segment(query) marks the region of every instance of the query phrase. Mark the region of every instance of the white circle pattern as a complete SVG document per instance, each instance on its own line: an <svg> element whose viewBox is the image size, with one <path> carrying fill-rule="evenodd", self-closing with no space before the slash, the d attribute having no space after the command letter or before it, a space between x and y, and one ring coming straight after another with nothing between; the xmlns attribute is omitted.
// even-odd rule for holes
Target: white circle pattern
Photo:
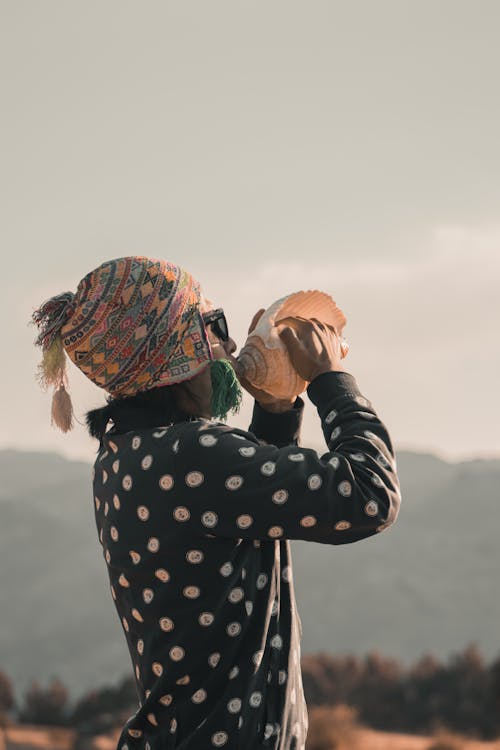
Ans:
<svg viewBox="0 0 500 750"><path fill-rule="evenodd" d="M308 488L311 490L316 490L320 488L322 484L322 480L321 476L317 474L312 474L314 475L309 476L307 482Z"/></svg>
<svg viewBox="0 0 500 750"><path fill-rule="evenodd" d="M226 630L229 636L234 637L240 634L242 627L241 629L241 624L238 622L232 622L227 625L227 626Z"/></svg>
<svg viewBox="0 0 500 750"><path fill-rule="evenodd" d="M187 586L183 588L183 593L186 598L193 599L198 598L200 595L200 589L198 586L190 585L192 586Z"/></svg>
<svg viewBox="0 0 500 750"><path fill-rule="evenodd" d="M352 486L350 482L346 480L340 482L337 489L338 489L339 494L343 496L344 497L350 497L352 493Z"/></svg>
<svg viewBox="0 0 500 750"><path fill-rule="evenodd" d="M184 506L179 506L174 509L173 515L175 519L180 522L186 522L190 517L190 512L188 508Z"/></svg>
<svg viewBox="0 0 500 750"><path fill-rule="evenodd" d="M219 661L220 661L221 655L219 652L215 652L209 655L208 662L211 667L214 668L218 665Z"/></svg>
<svg viewBox="0 0 500 750"><path fill-rule="evenodd" d="M240 698L232 698L227 704L228 711L231 713L235 714L239 712L241 708L242 702Z"/></svg>
<svg viewBox="0 0 500 750"><path fill-rule="evenodd" d="M228 734L224 731L218 731L213 734L211 738L212 744L216 747L220 747L226 744L228 740Z"/></svg>
<svg viewBox="0 0 500 750"><path fill-rule="evenodd" d="M229 477L225 480L225 485L226 489L231 490L236 490L240 488L243 484L243 477L238 475L234 475Z"/></svg>
<svg viewBox="0 0 500 750"><path fill-rule="evenodd" d="M249 704L253 707L259 707L262 701L262 693L259 691L254 691L251 695L249 699Z"/></svg>
<svg viewBox="0 0 500 750"><path fill-rule="evenodd" d="M228 561L224 563L221 567L219 571L223 576L228 577L233 571L233 567L232 563Z"/></svg>
<svg viewBox="0 0 500 750"><path fill-rule="evenodd" d="M305 528L314 526L317 522L317 520L314 516L310 515L306 516L305 516L300 520L300 524Z"/></svg>
<svg viewBox="0 0 500 750"><path fill-rule="evenodd" d="M158 551L160 547L160 544L158 538L154 537L152 537L148 540L147 547L149 551L154 553Z"/></svg>
<svg viewBox="0 0 500 750"><path fill-rule="evenodd" d="M250 457L254 456L256 452L256 448L252 446L243 446L238 449L239 454L243 456L244 457Z"/></svg>
<svg viewBox="0 0 500 750"><path fill-rule="evenodd" d="M185 479L187 486L193 488L198 487L202 484L204 480L204 474L198 471L191 471L186 475Z"/></svg>
<svg viewBox="0 0 500 750"><path fill-rule="evenodd" d="M123 477L122 482L122 486L124 490L129 491L132 487L133 482L132 481L132 477L128 474Z"/></svg>
<svg viewBox="0 0 500 750"><path fill-rule="evenodd" d="M365 506L364 508L365 512L368 516L376 516L378 513L378 503L374 500L370 500Z"/></svg>
<svg viewBox="0 0 500 750"><path fill-rule="evenodd" d="M196 550L192 549L194 550L189 550L186 554L187 561L193 564L198 564L202 562L204 558L204 553L200 550Z"/></svg>
<svg viewBox="0 0 500 750"><path fill-rule="evenodd" d="M198 689L191 697L191 699L194 703L198 704L203 702L207 698L207 694L206 690L202 689Z"/></svg>
<svg viewBox="0 0 500 750"><path fill-rule="evenodd" d="M205 627L211 625L214 621L215 618L212 612L203 612L199 614L198 620L200 624L201 625Z"/></svg>
<svg viewBox="0 0 500 750"><path fill-rule="evenodd" d="M162 430L158 430L153 432L153 436L158 439L159 438L163 437L166 434L167 430L168 429L164 429Z"/></svg>
<svg viewBox="0 0 500 750"><path fill-rule="evenodd" d="M257 578L256 587L261 590L262 589L266 586L268 579L267 573L261 572Z"/></svg>
<svg viewBox="0 0 500 750"><path fill-rule="evenodd" d="M166 582L170 580L170 574L165 569L161 568L160 568L155 571L155 573L156 577L161 581L165 583Z"/></svg>
<svg viewBox="0 0 500 750"><path fill-rule="evenodd" d="M168 474L165 474L160 478L159 483L161 489L166 491L171 490L174 485L174 480L172 476Z"/></svg>
<svg viewBox="0 0 500 750"><path fill-rule="evenodd" d="M275 473L276 469L276 465L275 463L271 461L267 461L262 465L260 469L261 473L265 476L271 476Z"/></svg>
<svg viewBox="0 0 500 750"><path fill-rule="evenodd" d="M203 525L209 528L212 528L216 526L218 521L218 517L216 513L211 511L207 511L203 513L201 520Z"/></svg>
<svg viewBox="0 0 500 750"><path fill-rule="evenodd" d="M280 526L271 526L268 531L268 535L272 538L277 538L282 536L284 532L283 528Z"/></svg>
<svg viewBox="0 0 500 750"><path fill-rule="evenodd" d="M185 652L183 648L179 646L175 646L170 649L169 654L170 658L174 661L179 661L183 659L185 655Z"/></svg>
<svg viewBox="0 0 500 750"><path fill-rule="evenodd" d="M199 442L203 447L211 447L217 444L218 441L216 436L209 434L200 435Z"/></svg>
<svg viewBox="0 0 500 750"><path fill-rule="evenodd" d="M237 587L233 589L232 589L228 596L228 600L232 603L237 603L241 601L241 600L244 596L244 592L242 588L241 587Z"/></svg>
<svg viewBox="0 0 500 750"><path fill-rule="evenodd" d="M284 489L279 489L273 493L272 498L273 502L277 504L282 504L286 502L288 498L288 491Z"/></svg>
<svg viewBox="0 0 500 750"><path fill-rule="evenodd" d="M147 521L149 518L150 514L149 510L146 506L142 505L137 508L137 514L140 520L143 521Z"/></svg>
<svg viewBox="0 0 500 750"><path fill-rule="evenodd" d="M342 520L336 523L334 528L337 530L346 530L350 528L352 524L348 521L346 520Z"/></svg>
<svg viewBox="0 0 500 750"><path fill-rule="evenodd" d="M236 522L238 526L238 527L244 529L248 528L252 525L253 521L252 515L244 514L239 516L238 517Z"/></svg>

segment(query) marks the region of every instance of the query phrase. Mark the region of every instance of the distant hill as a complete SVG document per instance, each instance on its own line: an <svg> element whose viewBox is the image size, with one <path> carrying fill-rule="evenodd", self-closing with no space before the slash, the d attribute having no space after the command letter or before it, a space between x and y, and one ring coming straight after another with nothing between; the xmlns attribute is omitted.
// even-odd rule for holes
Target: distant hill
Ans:
<svg viewBox="0 0 500 750"><path fill-rule="evenodd" d="M453 464L432 455L401 451L397 456L403 501L397 524L380 535L351 545L331 546L292 541L295 588L303 629L302 654L319 651L362 654L375 649L409 664L427 650L444 659L474 641L488 660L500 653L500 603L498 573L500 569L499 514L500 460L476 460ZM0 528L2 613L0 620L0 666L13 680L19 697L32 679L47 680L55 674L65 682L74 698L90 689L132 674L130 659L110 594L106 569L95 529L90 465L53 454L0 450Z"/></svg>

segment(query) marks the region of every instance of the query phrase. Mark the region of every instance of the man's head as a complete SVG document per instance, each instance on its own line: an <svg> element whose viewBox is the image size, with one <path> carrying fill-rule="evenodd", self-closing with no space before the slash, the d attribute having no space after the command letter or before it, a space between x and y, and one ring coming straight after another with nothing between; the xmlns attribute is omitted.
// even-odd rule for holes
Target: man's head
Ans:
<svg viewBox="0 0 500 750"><path fill-rule="evenodd" d="M225 370L226 377L214 379L224 385L234 373L228 366L236 345L231 339L223 340L216 333L221 331L220 324L204 322L203 315L214 310L210 302L202 297L199 283L184 269L162 260L138 256L131 256L108 261L86 275L80 282L75 294L68 292L52 298L32 314L33 321L41 328L36 343L43 348L43 358L39 370L39 379L43 386L56 386L52 412L53 420L64 432L72 428L71 405L67 393L66 354L85 375L115 399L131 397L138 393L166 386L174 386L175 394L192 393L202 403L205 412L208 382L212 383L211 371Z"/></svg>
<svg viewBox="0 0 500 750"><path fill-rule="evenodd" d="M238 364L233 354L236 349L236 344L229 334L227 322L222 308L218 307L201 293L200 308L205 325L213 359L209 367L193 378L174 387L176 401L179 407L187 413L208 418L213 417L225 419L229 411L237 411L241 401L242 391L236 376Z"/></svg>

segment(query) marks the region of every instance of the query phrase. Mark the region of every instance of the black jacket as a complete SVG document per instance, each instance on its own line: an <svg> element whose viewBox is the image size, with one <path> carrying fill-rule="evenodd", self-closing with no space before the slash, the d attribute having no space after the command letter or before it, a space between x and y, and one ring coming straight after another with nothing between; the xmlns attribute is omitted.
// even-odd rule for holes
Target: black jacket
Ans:
<svg viewBox="0 0 500 750"><path fill-rule="evenodd" d="M300 398L291 412L275 416L255 405L250 433L209 420L184 421L170 426L133 429L118 424L106 434L96 460L94 476L95 518L109 574L111 591L131 655L140 705L123 729L117 749L127 750L199 750L203 748L304 750L308 724L300 667L301 625L295 602L289 539L297 539L331 545L351 543L381 532L395 521L399 510L400 494L394 451L388 431L349 373L334 372L321 375L308 386L308 395L317 406L329 452L322 455L297 445L303 404Z"/></svg>

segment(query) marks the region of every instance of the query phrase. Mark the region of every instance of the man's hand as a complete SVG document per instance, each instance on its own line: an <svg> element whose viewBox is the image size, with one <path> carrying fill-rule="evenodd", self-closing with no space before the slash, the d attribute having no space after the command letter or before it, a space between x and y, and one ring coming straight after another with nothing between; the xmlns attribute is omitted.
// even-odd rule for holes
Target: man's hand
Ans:
<svg viewBox="0 0 500 750"><path fill-rule="evenodd" d="M308 320L301 318L287 318L279 323L279 335L286 347L293 366L299 375L309 383L322 373L332 371L345 371L341 361L345 355L341 346L341 341L334 327L322 323L316 319Z"/></svg>

